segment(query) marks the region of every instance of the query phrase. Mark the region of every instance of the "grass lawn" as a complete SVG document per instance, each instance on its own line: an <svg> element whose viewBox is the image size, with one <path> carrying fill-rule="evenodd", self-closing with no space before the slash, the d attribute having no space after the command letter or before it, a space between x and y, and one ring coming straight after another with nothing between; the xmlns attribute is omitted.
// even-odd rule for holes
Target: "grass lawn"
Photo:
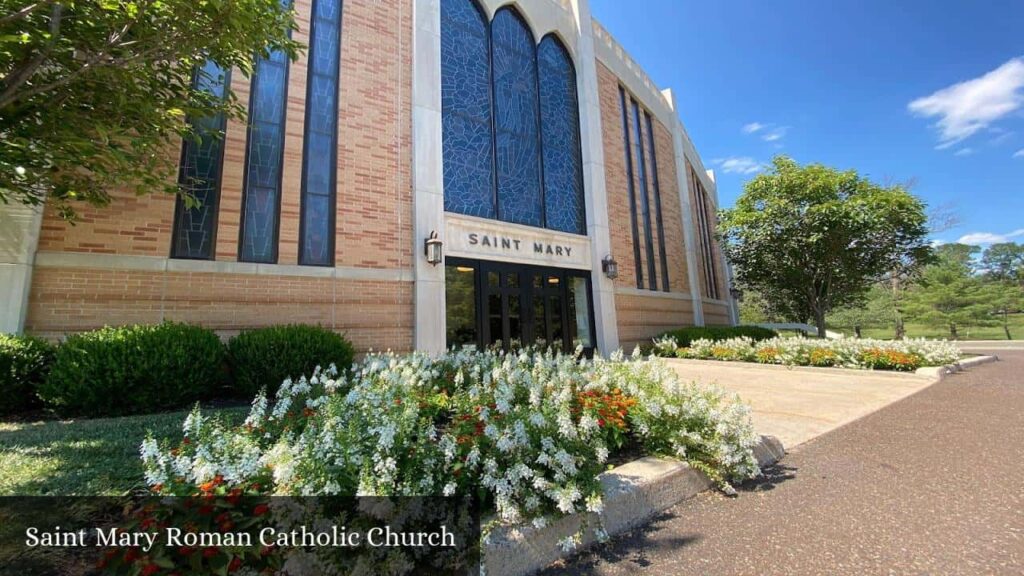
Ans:
<svg viewBox="0 0 1024 576"><path fill-rule="evenodd" d="M1007 340L1002 324L994 326L958 326L959 340ZM913 338L950 339L949 327L916 323L908 323L906 326L907 336ZM1008 317L1009 329L1014 340L1024 339L1024 314L1013 314ZM862 328L862 335L866 338L892 339L894 335L894 328ZM853 333L852 328L841 328L829 327L852 337Z"/></svg>
<svg viewBox="0 0 1024 576"><path fill-rule="evenodd" d="M157 438L181 438L181 425L188 411L169 413L118 418L25 422L0 422L0 496L15 495L117 495L144 485L138 446L150 430ZM230 408L203 412L225 414L242 422L249 408Z"/></svg>

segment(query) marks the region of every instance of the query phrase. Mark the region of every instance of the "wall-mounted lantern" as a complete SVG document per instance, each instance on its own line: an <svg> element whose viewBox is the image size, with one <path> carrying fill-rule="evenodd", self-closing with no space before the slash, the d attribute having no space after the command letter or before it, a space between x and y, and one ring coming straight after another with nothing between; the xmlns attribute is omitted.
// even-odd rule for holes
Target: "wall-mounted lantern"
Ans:
<svg viewBox="0 0 1024 576"><path fill-rule="evenodd" d="M430 235L425 241L425 255L428 263L435 266L439 264L443 261L443 244L436 231L432 231Z"/></svg>
<svg viewBox="0 0 1024 576"><path fill-rule="evenodd" d="M618 264L609 253L602 261L602 271L609 279L613 280L618 277Z"/></svg>

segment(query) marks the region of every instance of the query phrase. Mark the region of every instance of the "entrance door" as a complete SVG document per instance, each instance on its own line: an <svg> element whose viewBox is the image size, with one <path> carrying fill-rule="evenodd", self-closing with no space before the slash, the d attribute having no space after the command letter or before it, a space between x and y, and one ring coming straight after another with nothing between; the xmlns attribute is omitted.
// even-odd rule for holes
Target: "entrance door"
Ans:
<svg viewBox="0 0 1024 576"><path fill-rule="evenodd" d="M594 350L594 329L589 272L494 262L448 258L446 264L446 293L447 343L449 347L475 343L482 347L499 346L505 349L513 349L522 346L554 347L566 351L572 351L580 344L589 356Z"/></svg>

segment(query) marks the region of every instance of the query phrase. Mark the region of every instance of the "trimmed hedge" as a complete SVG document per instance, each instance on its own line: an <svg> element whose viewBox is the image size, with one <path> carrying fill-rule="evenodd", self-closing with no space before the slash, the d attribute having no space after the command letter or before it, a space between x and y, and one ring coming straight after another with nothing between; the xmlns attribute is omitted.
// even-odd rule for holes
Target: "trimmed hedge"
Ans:
<svg viewBox="0 0 1024 576"><path fill-rule="evenodd" d="M229 341L227 347L228 356L234 379L234 388L237 393L249 398L264 388L271 399L285 379L311 375L317 366L326 368L333 363L342 373L351 366L354 356L353 346L346 338L326 328L307 325L282 325L244 331Z"/></svg>
<svg viewBox="0 0 1024 576"><path fill-rule="evenodd" d="M158 325L140 325L113 328L109 327L68 337L57 350L53 366L45 382L40 386L39 395L48 406L62 416L116 416L152 412L182 407L215 395L223 382L224 346L213 331L196 326L174 323L165 323Z"/></svg>
<svg viewBox="0 0 1024 576"><path fill-rule="evenodd" d="M42 384L50 368L55 352L54 346L44 340L32 337L0 334L0 413L5 415L37 407L40 403L37 394L38 387Z"/></svg>
<svg viewBox="0 0 1024 576"><path fill-rule="evenodd" d="M738 326L734 327L720 326L710 326L706 327L688 327L666 332L659 337L671 336L675 338L678 347L689 347L694 340L704 339L717 341L740 337L748 337L755 341L762 341L777 337L778 333L773 330L756 326Z"/></svg>

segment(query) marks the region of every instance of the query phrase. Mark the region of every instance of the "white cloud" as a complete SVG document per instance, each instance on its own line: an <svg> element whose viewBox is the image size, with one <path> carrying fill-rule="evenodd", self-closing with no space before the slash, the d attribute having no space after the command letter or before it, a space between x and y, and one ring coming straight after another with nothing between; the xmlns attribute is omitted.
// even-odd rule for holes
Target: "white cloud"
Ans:
<svg viewBox="0 0 1024 576"><path fill-rule="evenodd" d="M945 149L975 134L997 120L1017 110L1024 102L1024 56L1010 60L999 67L979 77L952 85L909 103L908 108L913 114L927 118L938 117L936 124L940 133L940 143L937 149Z"/></svg>
<svg viewBox="0 0 1024 576"><path fill-rule="evenodd" d="M973 155L975 152L974 148L966 147L957 151L954 155L960 157Z"/></svg>
<svg viewBox="0 0 1024 576"><path fill-rule="evenodd" d="M1013 158L1024 158L1024 149L1022 149L1017 151L1017 152L1013 154Z"/></svg>
<svg viewBox="0 0 1024 576"><path fill-rule="evenodd" d="M729 157L723 159L721 158L713 160L713 163L721 167L722 171L726 173L751 174L757 173L764 169L765 165L749 157Z"/></svg>
<svg viewBox="0 0 1024 576"><path fill-rule="evenodd" d="M1018 229L1006 234L1001 234L986 232L975 232L962 236L957 242L962 244L977 245L981 245L1010 242L1015 238L1024 236L1024 229Z"/></svg>
<svg viewBox="0 0 1024 576"><path fill-rule="evenodd" d="M760 137L763 141L771 143L782 140L786 135L790 127L788 126L781 126L770 123L753 122L743 126L742 131L746 134L750 135L755 134L760 134Z"/></svg>
<svg viewBox="0 0 1024 576"><path fill-rule="evenodd" d="M789 127L787 126L778 126L773 128L764 134L760 137L766 142L775 142L780 140L785 137L788 131Z"/></svg>

